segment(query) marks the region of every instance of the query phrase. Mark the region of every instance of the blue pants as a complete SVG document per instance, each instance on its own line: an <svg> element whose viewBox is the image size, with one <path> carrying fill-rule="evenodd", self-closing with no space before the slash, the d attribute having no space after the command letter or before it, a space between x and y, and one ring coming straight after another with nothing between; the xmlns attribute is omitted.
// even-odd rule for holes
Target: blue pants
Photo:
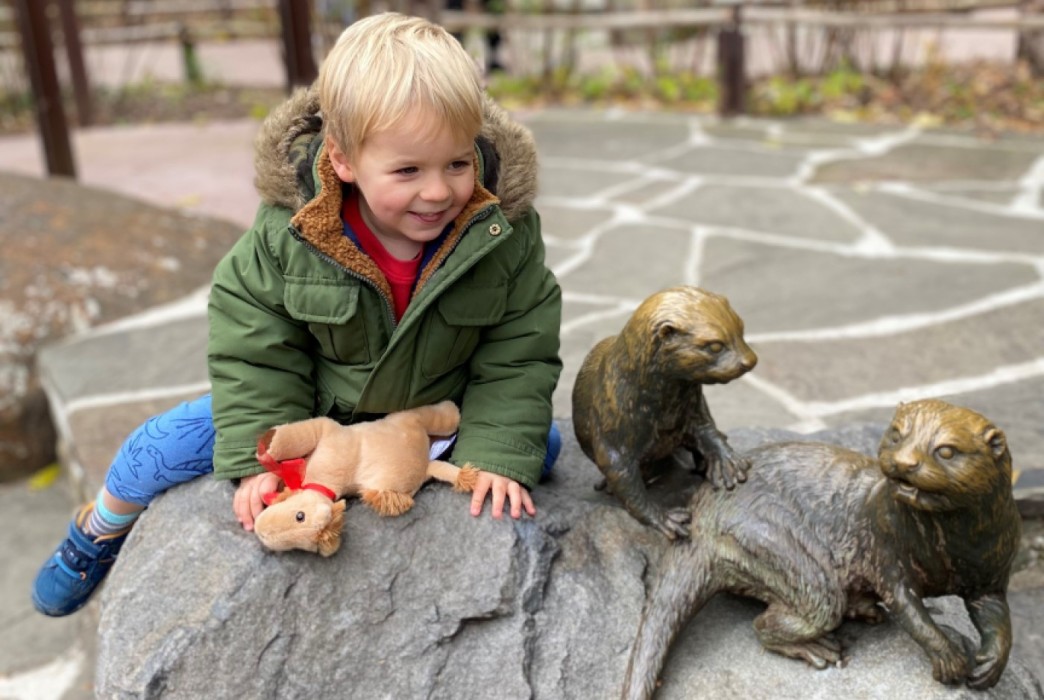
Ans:
<svg viewBox="0 0 1044 700"><path fill-rule="evenodd" d="M183 403L162 414L150 418L127 438L110 466L106 479L106 490L121 500L146 507L155 496L173 486L212 472L215 431L212 418L211 397L207 394L195 400ZM548 451L541 474L542 479L548 475L560 451L561 439L559 428L552 422L548 443Z"/></svg>
<svg viewBox="0 0 1044 700"><path fill-rule="evenodd" d="M121 447L108 471L105 484L108 491L121 500L146 507L155 496L173 486L212 472L215 435L211 410L211 398L208 394L192 401L183 403L162 414L152 417L132 432Z"/></svg>

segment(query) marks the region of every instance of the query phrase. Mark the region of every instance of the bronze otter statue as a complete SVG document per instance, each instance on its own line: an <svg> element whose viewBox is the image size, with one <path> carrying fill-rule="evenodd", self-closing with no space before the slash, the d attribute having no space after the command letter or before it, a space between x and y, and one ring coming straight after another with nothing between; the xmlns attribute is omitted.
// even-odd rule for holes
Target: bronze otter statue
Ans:
<svg viewBox="0 0 1044 700"><path fill-rule="evenodd" d="M607 487L636 519L661 531L669 539L688 536L689 512L683 508L667 510L649 498L645 485L653 465L682 447L691 451L698 469L703 471L714 486L730 489L744 480L748 463L734 452L712 419L701 385L730 382L754 368L758 359L743 339L743 323L724 297L689 285L666 289L647 298L632 315L619 334L603 339L588 353L577 375L572 394L572 411L575 434L583 451L604 474Z"/></svg>
<svg viewBox="0 0 1044 700"><path fill-rule="evenodd" d="M841 644L830 633L847 617L877 622L885 610L922 647L932 663L933 678L945 684L965 683L974 690L995 686L1005 668L1012 645L1012 630L1006 595L1011 566L1019 545L1021 523L1012 492L1012 463L1004 434L982 415L938 400L923 400L899 406L883 438L877 460L837 446L810 442L777 443L751 450L747 484L733 491L717 491L702 485L692 497L691 539L668 551L641 620L626 673L622 698L650 698L673 637L720 590L757 598L769 605L754 621L755 635L766 649L822 667L842 661ZM944 595L960 596L982 641L977 652L970 652L944 634L928 614L921 598Z"/></svg>

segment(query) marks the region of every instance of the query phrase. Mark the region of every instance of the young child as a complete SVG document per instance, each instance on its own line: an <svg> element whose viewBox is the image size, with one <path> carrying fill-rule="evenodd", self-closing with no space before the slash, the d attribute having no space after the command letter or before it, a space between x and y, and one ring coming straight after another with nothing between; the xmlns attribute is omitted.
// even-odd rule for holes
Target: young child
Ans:
<svg viewBox="0 0 1044 700"><path fill-rule="evenodd" d="M462 420L450 459L482 470L469 509L478 516L488 496L493 517L536 513L528 490L556 458L560 439L551 421L551 399L559 373L560 288L545 263L538 216L533 208L537 162L531 135L483 96L473 61L447 31L424 20L387 12L350 25L322 65L316 91L298 94L266 120L257 139L256 183L263 200L253 226L216 267L210 296L208 365L213 393L149 420L129 437L113 462L97 500L82 507L70 525L69 534L38 574L33 587L33 602L44 615L66 615L81 607L106 575L136 517L161 490L211 471L219 478L239 480L232 499L235 516L247 531L263 507L262 494L276 490L279 478L262 470L255 457L257 438L272 426L325 414L345 423L370 419L397 410L452 399L461 406Z"/></svg>

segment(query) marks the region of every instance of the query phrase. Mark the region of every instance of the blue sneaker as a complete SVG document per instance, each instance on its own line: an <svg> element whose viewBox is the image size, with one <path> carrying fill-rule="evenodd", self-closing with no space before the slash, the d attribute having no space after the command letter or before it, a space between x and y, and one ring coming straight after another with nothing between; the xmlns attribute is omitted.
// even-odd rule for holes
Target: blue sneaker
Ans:
<svg viewBox="0 0 1044 700"><path fill-rule="evenodd" d="M94 506L93 502L83 506L70 524L68 536L42 567L33 583L32 600L37 610L46 615L56 617L70 614L83 607L107 574L126 538L129 529L118 534L105 536L94 539L82 530Z"/></svg>

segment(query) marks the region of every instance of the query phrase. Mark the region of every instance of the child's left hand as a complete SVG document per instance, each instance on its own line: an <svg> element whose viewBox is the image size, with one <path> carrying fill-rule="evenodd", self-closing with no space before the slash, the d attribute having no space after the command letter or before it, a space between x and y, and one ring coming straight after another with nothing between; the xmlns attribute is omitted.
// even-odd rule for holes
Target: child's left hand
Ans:
<svg viewBox="0 0 1044 700"><path fill-rule="evenodd" d="M472 516L477 516L481 514L484 502L488 493L492 493L492 507L491 514L494 519L501 519L504 510L505 496L509 500L510 508L510 516L516 519L520 518L524 507L527 514L531 516L535 515L535 508L529 492L517 482L507 477L480 470L473 493L470 511Z"/></svg>

